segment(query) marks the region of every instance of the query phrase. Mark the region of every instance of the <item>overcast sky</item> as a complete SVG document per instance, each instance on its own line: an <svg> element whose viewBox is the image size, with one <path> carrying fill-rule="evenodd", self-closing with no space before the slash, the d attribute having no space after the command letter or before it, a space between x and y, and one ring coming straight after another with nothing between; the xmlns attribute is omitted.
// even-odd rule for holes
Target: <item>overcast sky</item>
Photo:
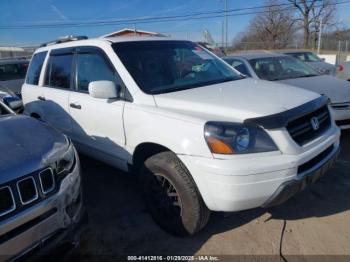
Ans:
<svg viewBox="0 0 350 262"><path fill-rule="evenodd" d="M224 0L111 0L10 0L12 1L2 0L0 4L1 15L0 16L0 26L18 24L33 23L76 22L90 20L127 19L132 18L162 16L173 16L186 14L196 12L202 12L223 10L224 6ZM133 28L136 25L127 25L112 25L96 27L62 28L40 29L0 29L0 45L25 45L36 44L55 39L60 36L69 35L86 35L90 37L98 36L127 27ZM201 40L203 30L208 29L216 41L221 42L222 23L223 17L202 20L188 20L146 24L136 24L137 29L165 33L180 38L188 38L192 40ZM251 15L229 17L229 40L232 40L238 32L243 32L249 22ZM233 9L265 5L263 0L247 0L243 1L233 0L228 0L229 9ZM338 6L338 14L339 20L343 21L346 25L350 26L350 3Z"/></svg>

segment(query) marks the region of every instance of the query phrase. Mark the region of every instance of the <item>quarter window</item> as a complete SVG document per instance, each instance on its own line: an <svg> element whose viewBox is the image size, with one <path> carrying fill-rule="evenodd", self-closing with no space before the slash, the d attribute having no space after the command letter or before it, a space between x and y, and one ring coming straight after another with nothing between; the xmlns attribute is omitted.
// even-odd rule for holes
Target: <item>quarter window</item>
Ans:
<svg viewBox="0 0 350 262"><path fill-rule="evenodd" d="M89 83L93 81L106 80L115 82L117 85L117 79L113 69L107 62L103 56L97 53L82 53L77 55L77 85L78 91L88 92Z"/></svg>
<svg viewBox="0 0 350 262"><path fill-rule="evenodd" d="M60 55L56 55L50 56L49 62L48 63L46 75L45 80L45 85L48 86L57 88L70 89L71 83L71 77L72 67L73 55L71 54L64 54Z"/></svg>
<svg viewBox="0 0 350 262"><path fill-rule="evenodd" d="M27 84L36 85L38 85L39 80L41 71L47 52L45 52L35 53L31 60L27 74L26 81Z"/></svg>

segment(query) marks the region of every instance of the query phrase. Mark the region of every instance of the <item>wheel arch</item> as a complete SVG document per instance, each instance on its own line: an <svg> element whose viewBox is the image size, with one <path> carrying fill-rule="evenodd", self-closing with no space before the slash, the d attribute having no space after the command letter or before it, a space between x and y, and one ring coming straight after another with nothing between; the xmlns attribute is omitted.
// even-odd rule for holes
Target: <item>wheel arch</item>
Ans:
<svg viewBox="0 0 350 262"><path fill-rule="evenodd" d="M164 152L166 151L173 152L172 150L167 147L160 144L155 143L151 142L143 142L136 147L133 154L132 161L132 165L134 170L137 171L140 169L145 160L154 155L158 153Z"/></svg>

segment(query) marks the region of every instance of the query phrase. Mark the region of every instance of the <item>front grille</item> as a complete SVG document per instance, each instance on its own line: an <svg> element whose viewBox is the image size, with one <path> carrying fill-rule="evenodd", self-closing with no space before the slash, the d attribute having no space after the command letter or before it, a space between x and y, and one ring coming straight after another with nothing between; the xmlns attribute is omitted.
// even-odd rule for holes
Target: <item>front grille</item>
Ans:
<svg viewBox="0 0 350 262"><path fill-rule="evenodd" d="M31 176L29 177L27 177L17 182L17 187L19 194L21 202L24 205L28 204L34 201L38 198L38 193L35 181L33 177Z"/></svg>
<svg viewBox="0 0 350 262"><path fill-rule="evenodd" d="M307 162L298 167L298 174L304 173L304 172L309 170L316 166L319 163L325 158L333 151L334 147L333 145L329 147L321 153Z"/></svg>
<svg viewBox="0 0 350 262"><path fill-rule="evenodd" d="M329 111L327 106L324 106L318 109L295 120L290 121L287 125L287 129L289 133L295 142L301 146L315 139L322 133L328 129L331 125L331 120ZM312 121L314 121L314 126L312 122ZM317 119L317 121L314 120Z"/></svg>
<svg viewBox="0 0 350 262"><path fill-rule="evenodd" d="M11 188L7 186L0 188L0 217L5 215L15 210L16 206Z"/></svg>
<svg viewBox="0 0 350 262"><path fill-rule="evenodd" d="M8 182L5 184L0 185L0 221L5 219L12 215L30 207L47 198L51 196L58 191L59 187L59 182L60 180L55 172L51 168L47 168Z"/></svg>
<svg viewBox="0 0 350 262"><path fill-rule="evenodd" d="M55 187L55 182L53 172L51 168L49 168L44 170L39 173L39 178L42 191L45 194L47 194L53 191Z"/></svg>

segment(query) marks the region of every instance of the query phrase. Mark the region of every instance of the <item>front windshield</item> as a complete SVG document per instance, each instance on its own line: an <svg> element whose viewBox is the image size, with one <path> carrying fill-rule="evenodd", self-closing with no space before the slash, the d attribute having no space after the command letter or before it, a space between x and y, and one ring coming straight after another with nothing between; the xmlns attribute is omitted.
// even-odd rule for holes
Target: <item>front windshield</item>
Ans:
<svg viewBox="0 0 350 262"><path fill-rule="evenodd" d="M296 58L304 62L318 62L322 61L318 56L311 52L300 52L296 53L289 53L287 54L291 55Z"/></svg>
<svg viewBox="0 0 350 262"><path fill-rule="evenodd" d="M124 42L115 43L113 47L118 56L140 88L147 94L158 94L177 91L230 81L241 79L242 77L237 73L228 65L215 57L198 45L188 41L163 41L146 41Z"/></svg>
<svg viewBox="0 0 350 262"><path fill-rule="evenodd" d="M290 79L296 78L317 76L318 74L316 71L306 64L294 58L290 57L270 57L264 58L253 59L249 61L253 69L259 78L262 79L272 81Z"/></svg>

